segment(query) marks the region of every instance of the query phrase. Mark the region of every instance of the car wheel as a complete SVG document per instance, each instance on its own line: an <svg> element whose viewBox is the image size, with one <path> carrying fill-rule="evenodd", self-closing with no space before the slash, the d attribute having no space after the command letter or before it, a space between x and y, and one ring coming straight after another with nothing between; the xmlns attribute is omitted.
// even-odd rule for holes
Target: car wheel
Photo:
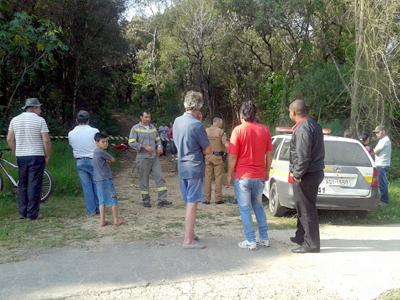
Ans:
<svg viewBox="0 0 400 300"><path fill-rule="evenodd" d="M273 216L280 217L284 216L287 212L288 210L287 208L280 205L279 196L278 190L276 182L273 182L270 189L269 196L269 208L270 212Z"/></svg>
<svg viewBox="0 0 400 300"><path fill-rule="evenodd" d="M364 219L367 218L368 214L368 211L356 211L355 213L356 217L360 219Z"/></svg>

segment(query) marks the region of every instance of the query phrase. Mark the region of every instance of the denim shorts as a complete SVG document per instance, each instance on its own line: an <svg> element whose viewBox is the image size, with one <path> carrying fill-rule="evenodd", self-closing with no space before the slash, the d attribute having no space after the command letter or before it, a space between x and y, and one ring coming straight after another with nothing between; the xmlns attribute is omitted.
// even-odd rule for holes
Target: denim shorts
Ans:
<svg viewBox="0 0 400 300"><path fill-rule="evenodd" d="M99 201L99 205L109 206L118 205L118 202L116 192L113 183L112 179L106 179L104 180L95 182L97 194Z"/></svg>
<svg viewBox="0 0 400 300"><path fill-rule="evenodd" d="M203 178L198 178L194 179L180 179L180 189L181 195L185 203L194 203L203 202L204 198L204 189Z"/></svg>

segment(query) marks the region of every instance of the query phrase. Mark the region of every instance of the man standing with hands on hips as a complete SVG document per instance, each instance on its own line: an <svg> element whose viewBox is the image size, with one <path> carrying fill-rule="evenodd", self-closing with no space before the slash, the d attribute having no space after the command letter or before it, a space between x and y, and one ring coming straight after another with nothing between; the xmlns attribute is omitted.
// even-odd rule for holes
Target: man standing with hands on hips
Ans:
<svg viewBox="0 0 400 300"><path fill-rule="evenodd" d="M290 148L290 163L289 168L294 180L293 187L293 191L297 214L297 229L294 237L289 238L293 242L301 246L292 250L293 253L315 253L320 252L320 240L318 214L316 204L318 188L324 177L324 158L325 154L324 147L324 142L322 129L316 121L307 116L305 104L303 100L294 100L289 107L289 116L292 121L296 123L292 128L293 130Z"/></svg>

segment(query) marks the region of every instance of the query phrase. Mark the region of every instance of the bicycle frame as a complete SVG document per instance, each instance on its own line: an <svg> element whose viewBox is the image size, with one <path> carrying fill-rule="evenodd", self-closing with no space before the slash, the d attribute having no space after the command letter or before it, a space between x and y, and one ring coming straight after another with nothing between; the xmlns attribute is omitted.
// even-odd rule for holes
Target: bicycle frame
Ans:
<svg viewBox="0 0 400 300"><path fill-rule="evenodd" d="M18 166L2 158L0 158L0 167L3 172L8 178L14 187L15 188L17 188L18 185L16 180L13 177L7 170L4 165L5 164L13 168L18 168Z"/></svg>

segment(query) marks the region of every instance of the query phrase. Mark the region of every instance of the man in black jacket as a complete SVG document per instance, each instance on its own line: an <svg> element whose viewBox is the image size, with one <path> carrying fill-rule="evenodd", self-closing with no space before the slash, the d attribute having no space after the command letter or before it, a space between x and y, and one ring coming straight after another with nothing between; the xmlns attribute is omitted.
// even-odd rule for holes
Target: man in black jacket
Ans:
<svg viewBox="0 0 400 300"><path fill-rule="evenodd" d="M291 241L301 246L292 250L295 253L320 252L320 241L318 215L316 203L318 188L324 177L324 145L322 129L316 121L307 116L305 104L303 100L294 100L289 107L289 115L292 121L296 123L293 127L293 132L290 147L290 165L289 167L294 179L293 190L297 213L297 228L295 236L290 238Z"/></svg>

